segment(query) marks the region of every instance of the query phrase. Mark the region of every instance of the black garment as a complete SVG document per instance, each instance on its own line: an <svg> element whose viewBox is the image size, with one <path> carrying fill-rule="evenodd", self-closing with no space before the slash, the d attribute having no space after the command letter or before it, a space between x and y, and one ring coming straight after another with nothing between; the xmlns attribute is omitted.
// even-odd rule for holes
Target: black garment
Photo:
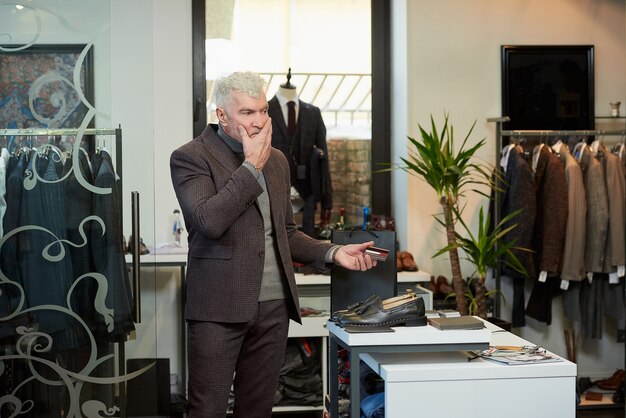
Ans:
<svg viewBox="0 0 626 418"><path fill-rule="evenodd" d="M505 176L505 188L502 198L501 214L503 218L509 214L521 209L520 213L504 227L514 224L518 225L503 237L504 242L515 241L516 246L527 249L531 248L531 242L535 220L536 208L536 201L535 188L532 176L532 170L530 166L514 147L509 154ZM527 276L505 266L504 274L513 279L513 293L512 326L517 327L525 326L525 308L524 283ZM534 260L531 252L519 250L513 250L514 254L525 267L529 276L535 276Z"/></svg>
<svg viewBox="0 0 626 418"><path fill-rule="evenodd" d="M0 269L7 279L16 283L21 284L16 262L17 256L17 237L10 232L16 228L19 222L19 207L20 203L19 198L22 189L21 182L23 174L23 168L26 163L26 155L25 153L21 159L15 155L11 155L7 164L5 183L7 200L5 214L2 220L5 241L0 248ZM0 316L5 317L15 310L20 299L18 288L14 285L10 284L1 284L0 289L1 293L0 298ZM13 328L10 324L4 323L0 325L0 338L13 333ZM18 199L13 199L11 193L18 192ZM21 162L22 169L15 171L15 167Z"/></svg>
<svg viewBox="0 0 626 418"><path fill-rule="evenodd" d="M279 399L278 405L320 405L322 402L322 385L320 359L320 347L311 339L292 339L288 340L287 346L282 367L280 373L275 399Z"/></svg>
<svg viewBox="0 0 626 418"><path fill-rule="evenodd" d="M7 173L6 185L7 207L3 221L3 229L6 240L3 244L0 250L0 258L1 262L0 267L4 275L9 280L17 285L22 286L22 281L16 260L18 259L18 236L12 231L20 225L20 212L21 198L23 190L24 171L28 162L28 153L22 153L19 157L15 156L11 156ZM6 292L9 299L10 311L13 312L18 306L21 296L17 286L13 285L2 285L1 291Z"/></svg>
<svg viewBox="0 0 626 418"><path fill-rule="evenodd" d="M552 314L552 302L553 298L561 294L560 283L561 281L559 277L548 277L545 282L541 282L538 280L534 280L533 287L526 309L526 315L549 325L551 324Z"/></svg>
<svg viewBox="0 0 626 418"><path fill-rule="evenodd" d="M65 201L65 183L59 180L59 175L62 171L60 158L55 154L48 156L31 153L23 185L20 214L20 226L26 229L18 234L18 264L26 296L27 306L33 310L40 331L53 336L55 348L60 349L75 347L81 344L82 336L79 324L66 313L58 311L62 307L67 307L66 298L73 280L72 262L66 252L67 224Z"/></svg>
<svg viewBox="0 0 626 418"><path fill-rule="evenodd" d="M604 286L603 282L608 281L608 274L602 273L597 273L590 284L586 279L581 282L580 293L581 321L581 332L583 338L594 339L601 339L603 330L603 319L604 301L603 296Z"/></svg>
<svg viewBox="0 0 626 418"><path fill-rule="evenodd" d="M95 221L86 221L92 213L92 192L83 186L77 178L77 172L88 184L93 185L93 177L87 156L83 151L66 160L64 172L68 174L65 199L67 203L66 207L67 229L68 238L74 245L68 247L72 263L75 280L87 273L95 271L92 250L90 241L91 231ZM73 292L70 303L72 308L85 322L93 331L96 312L94 308L94 301L98 284L92 279L88 278L80 280Z"/></svg>
<svg viewBox="0 0 626 418"><path fill-rule="evenodd" d="M94 186L101 191L92 193L93 213L102 219L106 227L106 231L97 223L92 226L91 233L91 239L93 251L93 258L96 271L105 276L109 287L106 296L106 307L111 308L113 312L101 312L96 315L97 326L95 335L99 342L114 342L135 329L131 313L131 290L122 245L122 229L120 211L120 201L116 177L111 158L107 151L103 150L99 153L98 161L93 165L97 170L94 175Z"/></svg>

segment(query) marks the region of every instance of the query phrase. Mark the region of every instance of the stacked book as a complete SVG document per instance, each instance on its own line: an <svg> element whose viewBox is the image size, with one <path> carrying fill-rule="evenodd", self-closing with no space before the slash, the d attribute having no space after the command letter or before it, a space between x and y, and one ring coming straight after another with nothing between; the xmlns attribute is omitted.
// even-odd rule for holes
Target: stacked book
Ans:
<svg viewBox="0 0 626 418"><path fill-rule="evenodd" d="M438 329L443 330L466 330L481 329L485 327L484 322L476 317L470 316L454 316L452 317L436 317L428 318L428 323L432 326Z"/></svg>

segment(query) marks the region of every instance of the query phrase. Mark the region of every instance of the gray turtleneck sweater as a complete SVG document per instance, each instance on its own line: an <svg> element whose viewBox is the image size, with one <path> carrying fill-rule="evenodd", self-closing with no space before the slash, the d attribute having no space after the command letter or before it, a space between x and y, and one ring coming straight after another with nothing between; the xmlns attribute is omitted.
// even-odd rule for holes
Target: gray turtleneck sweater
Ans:
<svg viewBox="0 0 626 418"><path fill-rule="evenodd" d="M287 296L286 282L283 278L283 273L278 263L277 251L271 219L270 203L265 180L262 172L257 172L252 165L244 164L256 178L263 190L257 201L263 218L265 235L265 256L263 273L261 287L259 297L259 301L263 301L281 299L285 299ZM243 145L226 134L220 125L217 133L235 154L239 155L243 163Z"/></svg>

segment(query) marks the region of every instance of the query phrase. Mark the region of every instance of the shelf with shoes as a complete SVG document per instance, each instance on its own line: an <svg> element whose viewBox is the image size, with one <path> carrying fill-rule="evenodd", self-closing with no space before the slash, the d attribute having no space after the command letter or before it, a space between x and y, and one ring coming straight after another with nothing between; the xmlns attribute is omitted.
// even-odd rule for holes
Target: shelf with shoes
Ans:
<svg viewBox="0 0 626 418"><path fill-rule="evenodd" d="M624 380L625 374L624 369L618 369L609 377L604 379L592 381L589 377L578 377L577 384L576 390L578 399L577 411L588 411L602 409L624 409Z"/></svg>

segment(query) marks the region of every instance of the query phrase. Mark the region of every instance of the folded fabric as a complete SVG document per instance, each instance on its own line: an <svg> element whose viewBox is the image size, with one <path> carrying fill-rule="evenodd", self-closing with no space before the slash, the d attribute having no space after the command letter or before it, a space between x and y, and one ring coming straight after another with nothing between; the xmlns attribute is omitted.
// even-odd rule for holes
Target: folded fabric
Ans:
<svg viewBox="0 0 626 418"><path fill-rule="evenodd" d="M362 399L360 405L362 414L366 418L384 418L385 414L384 399L384 392L380 392L366 397Z"/></svg>

